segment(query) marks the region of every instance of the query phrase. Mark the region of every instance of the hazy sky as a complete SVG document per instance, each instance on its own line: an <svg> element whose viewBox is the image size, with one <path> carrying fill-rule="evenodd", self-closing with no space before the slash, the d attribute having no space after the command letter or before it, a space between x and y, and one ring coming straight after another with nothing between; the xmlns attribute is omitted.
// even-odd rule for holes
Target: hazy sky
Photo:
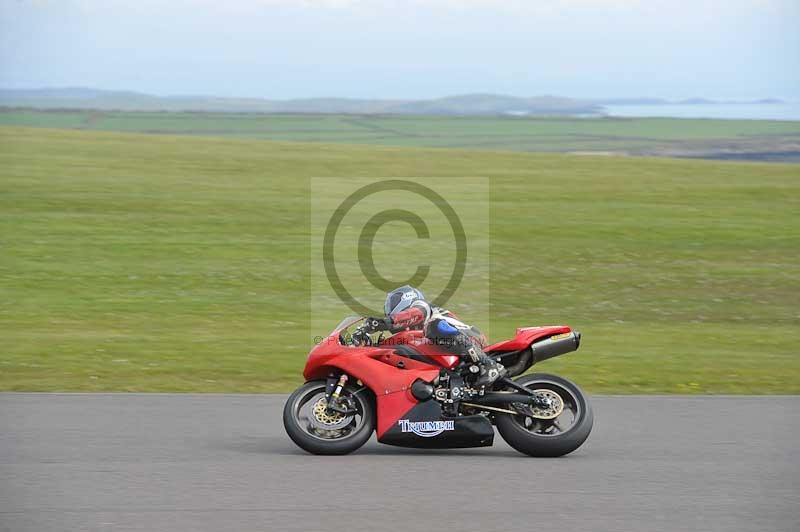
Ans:
<svg viewBox="0 0 800 532"><path fill-rule="evenodd" d="M593 0L171 0L0 0L0 88L75 86L134 90L160 94L203 94L281 98L321 96L422 98L474 92L490 92L526 96L553 94L578 97L625 96L748 98L772 96L800 100L800 0Z"/></svg>

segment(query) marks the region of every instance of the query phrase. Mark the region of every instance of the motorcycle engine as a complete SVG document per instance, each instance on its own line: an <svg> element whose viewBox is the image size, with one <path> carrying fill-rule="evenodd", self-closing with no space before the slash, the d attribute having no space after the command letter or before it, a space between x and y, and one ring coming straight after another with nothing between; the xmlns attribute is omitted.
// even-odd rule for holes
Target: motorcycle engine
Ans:
<svg viewBox="0 0 800 532"><path fill-rule="evenodd" d="M442 403L444 411L453 414L458 411L458 403L463 400L468 400L476 393L474 389L470 387L468 382L460 375L452 373L440 375L439 384L434 391L434 399Z"/></svg>

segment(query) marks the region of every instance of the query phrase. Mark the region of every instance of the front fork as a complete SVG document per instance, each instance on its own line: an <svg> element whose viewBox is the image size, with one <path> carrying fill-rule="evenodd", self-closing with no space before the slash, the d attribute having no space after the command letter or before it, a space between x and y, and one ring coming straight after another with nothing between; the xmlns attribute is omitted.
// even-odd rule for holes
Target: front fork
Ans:
<svg viewBox="0 0 800 532"><path fill-rule="evenodd" d="M330 373L326 382L326 396L327 404L326 409L330 412L337 412L343 414L352 414L356 413L351 397L342 397L341 394L348 380L347 374L343 373L337 377L334 373Z"/></svg>

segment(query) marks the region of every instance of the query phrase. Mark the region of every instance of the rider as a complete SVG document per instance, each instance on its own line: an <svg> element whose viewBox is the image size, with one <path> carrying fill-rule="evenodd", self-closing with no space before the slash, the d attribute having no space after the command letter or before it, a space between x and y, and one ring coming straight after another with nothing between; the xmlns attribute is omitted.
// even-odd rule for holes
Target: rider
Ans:
<svg viewBox="0 0 800 532"><path fill-rule="evenodd" d="M367 318L365 328L370 332L387 330L393 333L408 329L422 329L426 338L470 361L480 374L475 384L478 388L490 384L506 374L505 368L482 351L486 341L482 334L475 328L462 323L449 311L430 305L425 299L421 291L410 286L406 285L387 293L384 309L385 318Z"/></svg>

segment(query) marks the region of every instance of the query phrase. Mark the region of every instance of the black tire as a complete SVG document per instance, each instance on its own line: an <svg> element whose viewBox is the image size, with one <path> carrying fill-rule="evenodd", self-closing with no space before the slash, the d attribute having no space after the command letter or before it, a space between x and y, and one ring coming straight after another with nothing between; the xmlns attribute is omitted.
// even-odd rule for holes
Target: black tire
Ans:
<svg viewBox="0 0 800 532"><path fill-rule="evenodd" d="M307 382L290 395L284 407L283 416L283 421L286 432L295 444L309 453L321 455L341 455L351 453L365 444L370 438L375 429L376 421L374 398L367 388L356 389L348 384L343 393L351 393L356 401L356 407L359 412L361 420L355 429L344 437L333 439L326 439L312 434L305 428L301 422L299 413L305 403L300 403L303 399L325 391L326 381L321 380Z"/></svg>
<svg viewBox="0 0 800 532"><path fill-rule="evenodd" d="M556 432L551 425L543 430L553 430L552 434L538 434L525 427L525 418L536 423L537 429L547 425L548 421L543 422L523 415L497 414L496 425L502 437L508 444L521 453L536 457L558 457L573 452L583 444L590 434L593 424L593 412L587 398L577 385L564 378L554 375L540 373L522 376L514 381L530 389L550 389L562 395L565 402L574 403L576 412L570 414L574 416L571 426L562 432ZM552 421L558 421L562 413Z"/></svg>

